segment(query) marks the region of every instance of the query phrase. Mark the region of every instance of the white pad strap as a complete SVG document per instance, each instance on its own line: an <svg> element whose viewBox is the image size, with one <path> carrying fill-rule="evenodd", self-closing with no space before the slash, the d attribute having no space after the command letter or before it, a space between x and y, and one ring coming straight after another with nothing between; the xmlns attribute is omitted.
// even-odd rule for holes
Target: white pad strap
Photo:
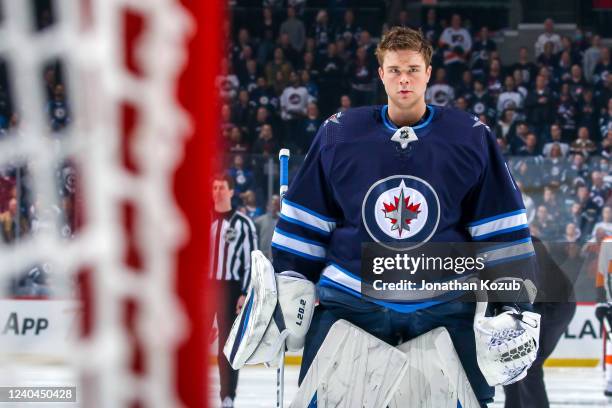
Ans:
<svg viewBox="0 0 612 408"><path fill-rule="evenodd" d="M389 408L415 407L424 408L456 408L460 406L466 408L479 408L480 405L474 393L456 352L449 334L445 328L440 327L402 344L397 348L406 354L409 365L408 370L389 405Z"/></svg>
<svg viewBox="0 0 612 408"><path fill-rule="evenodd" d="M344 320L338 320L331 328L309 369L292 403L289 408L305 408L315 401L317 407L353 408L383 408L387 406L405 374L408 366L406 355L397 349Z"/></svg>
<svg viewBox="0 0 612 408"><path fill-rule="evenodd" d="M248 359L246 364L257 364L264 363L270 366L275 366L278 362L278 356L283 350L283 345L290 351L297 351L303 348L307 332L311 322L316 300L316 292L314 284L306 279L285 275L276 275L276 282L278 294L278 301L271 320L254 352Z"/></svg>

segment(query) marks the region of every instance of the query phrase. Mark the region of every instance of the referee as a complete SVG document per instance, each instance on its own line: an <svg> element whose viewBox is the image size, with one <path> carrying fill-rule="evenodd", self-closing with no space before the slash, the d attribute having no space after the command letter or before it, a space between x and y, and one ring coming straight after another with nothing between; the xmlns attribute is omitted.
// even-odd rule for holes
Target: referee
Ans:
<svg viewBox="0 0 612 408"><path fill-rule="evenodd" d="M230 331L235 316L243 306L250 281L251 251L257 249L257 238L254 223L245 215L232 209L231 200L234 193L234 185L231 177L224 174L218 174L213 178L212 191L214 210L211 232L212 251L209 277L217 287L218 299L216 313L218 329L218 360L220 379L220 395L223 408L233 407L233 401L235 397L238 379L238 371L232 369L222 351Z"/></svg>

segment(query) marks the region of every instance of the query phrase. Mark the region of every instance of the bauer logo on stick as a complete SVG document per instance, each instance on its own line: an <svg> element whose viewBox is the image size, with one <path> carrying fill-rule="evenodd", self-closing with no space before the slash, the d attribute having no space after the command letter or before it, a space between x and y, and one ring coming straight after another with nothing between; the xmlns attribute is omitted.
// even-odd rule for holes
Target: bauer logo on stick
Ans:
<svg viewBox="0 0 612 408"><path fill-rule="evenodd" d="M371 237L377 242L402 244L401 249L410 249L428 241L435 232L439 221L440 209L438 197L434 189L425 181L416 177L404 175L397 175L379 181L373 184L366 194L362 207L362 216L365 227ZM417 245L403 245L414 241Z"/></svg>

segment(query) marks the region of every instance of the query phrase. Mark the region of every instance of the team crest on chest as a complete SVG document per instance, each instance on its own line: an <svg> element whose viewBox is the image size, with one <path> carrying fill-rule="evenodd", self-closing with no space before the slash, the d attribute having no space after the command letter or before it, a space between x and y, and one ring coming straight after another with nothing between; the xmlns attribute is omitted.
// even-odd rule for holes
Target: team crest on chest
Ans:
<svg viewBox="0 0 612 408"><path fill-rule="evenodd" d="M362 217L365 228L374 241L396 249L412 249L428 241L436 231L440 215L440 206L438 197L432 186L424 180L413 176L403 175L396 175L378 181L372 185L366 194L362 207Z"/></svg>

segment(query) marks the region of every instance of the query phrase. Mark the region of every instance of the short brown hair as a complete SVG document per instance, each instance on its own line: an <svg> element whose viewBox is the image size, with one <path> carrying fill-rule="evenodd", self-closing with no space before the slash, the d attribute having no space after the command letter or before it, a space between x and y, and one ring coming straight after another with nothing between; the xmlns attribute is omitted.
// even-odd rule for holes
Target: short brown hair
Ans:
<svg viewBox="0 0 612 408"><path fill-rule="evenodd" d="M385 51L410 50L419 52L425 61L426 67L432 64L431 63L433 49L429 41L425 38L420 30L416 30L404 27L397 26L391 28L382 38L376 49L376 55L380 66L382 67Z"/></svg>
<svg viewBox="0 0 612 408"><path fill-rule="evenodd" d="M227 182L227 185L229 190L233 190L234 188L234 181L232 177L226 173L219 172L214 175L212 181L223 181Z"/></svg>

